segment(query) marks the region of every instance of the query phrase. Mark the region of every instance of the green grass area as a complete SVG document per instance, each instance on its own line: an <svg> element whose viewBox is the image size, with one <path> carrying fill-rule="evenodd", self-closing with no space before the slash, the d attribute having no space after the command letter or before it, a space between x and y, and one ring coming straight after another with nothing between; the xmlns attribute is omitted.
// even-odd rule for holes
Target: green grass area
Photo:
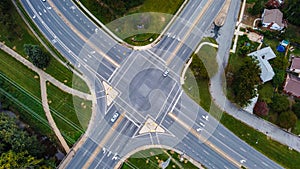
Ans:
<svg viewBox="0 0 300 169"><path fill-rule="evenodd" d="M272 102L272 98L274 94L274 90L273 86L271 82L268 82L264 84L260 86L259 86L258 90L259 98L260 100L266 102L266 103L270 103Z"/></svg>
<svg viewBox="0 0 300 169"><path fill-rule="evenodd" d="M176 12L184 1L185 0L163 0L165 1L157 0L145 0L143 4L135 10L130 11L130 13L134 13L151 12L155 12L171 14L175 14Z"/></svg>
<svg viewBox="0 0 300 169"><path fill-rule="evenodd" d="M193 100L202 105L205 110L209 110L211 103L211 98L208 88L209 90L209 80L201 79L203 80L197 79L195 79L195 77L192 72L191 69L188 69L185 75L185 82L183 86L183 88L186 92Z"/></svg>
<svg viewBox="0 0 300 169"><path fill-rule="evenodd" d="M300 49L297 48L292 52L291 53L297 56L300 56Z"/></svg>
<svg viewBox="0 0 300 169"><path fill-rule="evenodd" d="M293 130L292 132L297 135L300 135L300 119L298 119L296 125Z"/></svg>
<svg viewBox="0 0 300 169"><path fill-rule="evenodd" d="M240 67L241 67L243 63L241 58L237 55L233 53L230 53L230 54L227 67L225 68L229 71L235 72L238 71Z"/></svg>
<svg viewBox="0 0 300 169"><path fill-rule="evenodd" d="M1 49L0 52L0 70L2 74L3 74L16 83L20 85L22 84L22 88L28 92L26 93L28 93L40 99L41 98L40 89L39 79L38 75L34 72L30 70L22 64L3 51Z"/></svg>
<svg viewBox="0 0 300 169"><path fill-rule="evenodd" d="M143 166L143 168L151 169L155 169L160 168L159 165L162 162L168 160L171 156L171 159L167 169L178 168L183 169L196 169L197 167L192 164L192 163L185 159L181 163L180 160L180 155L173 151L161 149L154 148L152 149L143 150L139 152L138 152L125 161L122 167L122 169L137 169Z"/></svg>
<svg viewBox="0 0 300 169"><path fill-rule="evenodd" d="M67 141L70 146L75 143L79 137L83 134L87 127L89 122L92 110L92 102L85 100L64 92L55 86L48 82L47 83L47 88L48 102L50 106L51 113L58 127Z"/></svg>
<svg viewBox="0 0 300 169"><path fill-rule="evenodd" d="M285 39L291 41L289 42L293 42L300 43L299 37L300 39L300 33L299 29L300 27L292 24L290 23L289 23L287 28L284 34L284 37Z"/></svg>
<svg viewBox="0 0 300 169"><path fill-rule="evenodd" d="M189 96L195 100L196 102L201 104L205 110L209 111L211 107L211 98L209 90L209 78L203 78L195 76L194 76L193 72L191 68L190 68L186 70L185 79L185 83L183 86L183 88ZM196 63L201 61L204 65L209 77L213 77L217 71L218 66L216 61L217 49L211 46L207 45L203 45L196 55L196 58L194 55L193 58L192 64L196 62ZM208 38L203 38L203 40L199 43L206 42L210 42L215 43L215 41Z"/></svg>
<svg viewBox="0 0 300 169"><path fill-rule="evenodd" d="M20 113L21 118L36 129L36 131L46 135L53 134L48 124L41 102L40 84L38 75L16 60L1 50L0 51L0 70L2 79L14 85L8 88L8 87L1 86L1 93L11 99L12 103L17 103L15 106L20 109L25 111ZM64 92L52 85L47 85L48 95L48 99L52 101L49 105L55 120L70 145L74 143L87 127L92 111L91 109L92 105L91 101L86 101L82 99L71 95Z"/></svg>
<svg viewBox="0 0 300 169"><path fill-rule="evenodd" d="M51 136L53 134L47 122L42 106L41 101L40 86L39 79L38 75L34 72L28 69L23 65L7 54L0 49L0 79L6 83L0 86L1 92L0 90L1 95L5 97L2 103L3 108L5 103L8 107L18 113L22 120L26 121L31 127L41 134Z"/></svg>
<svg viewBox="0 0 300 169"><path fill-rule="evenodd" d="M237 120L231 116L225 113L224 113L221 120L221 123L230 130L236 135L247 143L253 147L273 160L277 162L283 166L283 167L293 169L298 168L300 165L300 153L294 150L289 150L287 146L281 144L273 140L272 140L262 133L259 132L250 127L243 123ZM258 142L256 145L256 141Z"/></svg>
<svg viewBox="0 0 300 169"><path fill-rule="evenodd" d="M16 29L21 33L19 34L15 34L11 35L9 32L12 30L8 30L5 26L0 24L0 40L1 42L5 42L6 45L13 49L22 56L26 58L27 58L23 48L24 44L36 44L41 46L41 44L27 26L20 16L15 8L16 7L14 7L10 9L10 16L15 19L11 21L17 25ZM73 75L72 71L71 71L63 65L52 56L51 55L51 59L50 64L46 70L45 71L49 74L51 75L58 80L62 82L68 86L71 87L73 86L72 80L73 78L80 79L77 75ZM89 93L89 89L85 82L82 79L81 81L77 80L77 82L76 86L81 86L77 88L77 89L84 92ZM47 50L43 48L44 52L45 51ZM46 54L50 55L47 51ZM42 39L44 39L43 36ZM31 18L26 18L29 19Z"/></svg>
<svg viewBox="0 0 300 169"><path fill-rule="evenodd" d="M147 45L155 40L159 35L160 34L152 33L146 33L144 34L140 34L126 38L125 37L124 41L132 45L137 46L143 46Z"/></svg>

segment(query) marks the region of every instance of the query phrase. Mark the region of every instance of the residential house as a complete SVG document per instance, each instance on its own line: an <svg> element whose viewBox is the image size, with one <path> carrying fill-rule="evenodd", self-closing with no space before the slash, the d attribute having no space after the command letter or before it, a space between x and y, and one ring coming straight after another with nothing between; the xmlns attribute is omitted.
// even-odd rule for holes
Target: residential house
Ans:
<svg viewBox="0 0 300 169"><path fill-rule="evenodd" d="M298 98L300 98L300 78L291 74L288 74L286 80L284 87L284 92L287 92L285 93L289 94Z"/></svg>
<svg viewBox="0 0 300 169"><path fill-rule="evenodd" d="M292 63L289 70L290 70L291 73L287 75L286 81L284 87L284 91L289 94L294 96L300 98L300 58L293 58Z"/></svg>
<svg viewBox="0 0 300 169"><path fill-rule="evenodd" d="M296 73L294 74L298 74L299 79L300 77L300 58L299 58L296 57L292 59L292 63L290 67L290 71Z"/></svg>
<svg viewBox="0 0 300 169"><path fill-rule="evenodd" d="M263 27L265 27L274 30L282 30L286 25L283 19L283 13L278 9L264 9L264 11L262 15L262 23Z"/></svg>
<svg viewBox="0 0 300 169"><path fill-rule="evenodd" d="M272 67L271 66L268 60L275 58L276 56L271 47L266 47L264 48L259 50L251 53L247 55L250 56L254 57L258 60L260 68L261 68L261 73L260 77L263 83L264 83L268 81L272 80L275 74Z"/></svg>

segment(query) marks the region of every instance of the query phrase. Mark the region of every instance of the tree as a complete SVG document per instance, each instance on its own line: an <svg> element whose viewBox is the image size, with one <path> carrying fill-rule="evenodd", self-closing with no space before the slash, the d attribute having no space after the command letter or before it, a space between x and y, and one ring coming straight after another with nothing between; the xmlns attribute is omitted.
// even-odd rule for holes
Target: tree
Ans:
<svg viewBox="0 0 300 169"><path fill-rule="evenodd" d="M196 78L201 79L208 79L209 77L207 70L205 66L199 57L195 54L193 56L193 61L191 65L191 70L192 68L193 74L194 74Z"/></svg>
<svg viewBox="0 0 300 169"><path fill-rule="evenodd" d="M289 22L299 26L300 24L300 7L299 9L300 0L285 0L285 3L283 11L285 17Z"/></svg>
<svg viewBox="0 0 300 169"><path fill-rule="evenodd" d="M293 112L295 113L298 118L300 118L300 102L296 102L292 107Z"/></svg>
<svg viewBox="0 0 300 169"><path fill-rule="evenodd" d="M1 154L0 163L0 168L33 168L38 166L42 161L43 160L39 160L32 156L27 153L29 152L24 152L16 153L13 151L11 150L7 152Z"/></svg>
<svg viewBox="0 0 300 169"><path fill-rule="evenodd" d="M235 97L235 102L239 104L239 105L243 107L250 103L250 99L251 99L257 95L256 88L256 87L260 82L260 75L261 71L256 60L254 58L250 57L246 57L243 64L237 72L233 75L233 79L234 79L232 84Z"/></svg>
<svg viewBox="0 0 300 169"><path fill-rule="evenodd" d="M287 70L285 69L289 66L289 62L288 59L281 55L276 55L278 56L270 61L270 62L273 68L276 68L278 70Z"/></svg>
<svg viewBox="0 0 300 169"><path fill-rule="evenodd" d="M261 117L266 116L268 115L269 109L266 102L264 102L258 101L255 105L254 109L254 113L259 116Z"/></svg>
<svg viewBox="0 0 300 169"><path fill-rule="evenodd" d="M282 111L287 111L289 109L290 105L289 101L286 96L281 95L277 94L275 96L274 94L272 105L271 103L270 107L274 112L279 113L284 112Z"/></svg>
<svg viewBox="0 0 300 169"><path fill-rule="evenodd" d="M272 78L272 83L275 88L277 88L281 86L282 86L283 83L285 79L285 71L275 68L274 69L275 75L273 79Z"/></svg>
<svg viewBox="0 0 300 169"><path fill-rule="evenodd" d="M284 111L286 112L282 112L279 116L279 120L278 118L279 123L279 127L280 126L286 129L289 129L294 127L297 121L297 116L291 111Z"/></svg>
<svg viewBox="0 0 300 169"><path fill-rule="evenodd" d="M42 157L42 155L44 151L44 147L40 144L35 136L31 136L25 131L19 129L14 118L11 118L6 115L2 113L0 113L0 137L1 143L5 145L4 147L4 151L11 150L15 152L23 152L27 151L30 155L37 157Z"/></svg>
<svg viewBox="0 0 300 169"><path fill-rule="evenodd" d="M27 56L31 56L33 54L32 49L33 51L33 45L29 44L24 44L24 52L25 52Z"/></svg>
<svg viewBox="0 0 300 169"><path fill-rule="evenodd" d="M274 95L274 89L272 85L268 83L264 83L266 84L259 86L259 91L258 89L259 97L259 101L262 101L267 103L268 104L272 103L273 93Z"/></svg>
<svg viewBox="0 0 300 169"><path fill-rule="evenodd" d="M249 10L250 14L254 16L259 14L263 11L264 7L264 1L257 1L257 3L256 1L254 5L251 9L250 7Z"/></svg>
<svg viewBox="0 0 300 169"><path fill-rule="evenodd" d="M250 47L245 45L244 45L238 49L238 54L244 56L249 53L250 49Z"/></svg>
<svg viewBox="0 0 300 169"><path fill-rule="evenodd" d="M39 68L45 68L49 65L50 59L50 57L45 53L42 50L38 45L34 45L26 44L24 46L24 50L27 55L28 55L30 60L33 64Z"/></svg>

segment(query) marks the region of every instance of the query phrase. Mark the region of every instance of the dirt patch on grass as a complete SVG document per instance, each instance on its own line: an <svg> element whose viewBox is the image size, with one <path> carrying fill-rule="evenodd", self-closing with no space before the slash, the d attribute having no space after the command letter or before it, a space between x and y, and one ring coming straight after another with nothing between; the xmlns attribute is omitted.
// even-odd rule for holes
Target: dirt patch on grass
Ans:
<svg viewBox="0 0 300 169"><path fill-rule="evenodd" d="M248 9L253 7L255 5L253 4L246 4L245 11L243 17L242 23L248 25L252 26L254 21L256 18L260 18L261 17L260 15L254 16L251 15L248 11Z"/></svg>

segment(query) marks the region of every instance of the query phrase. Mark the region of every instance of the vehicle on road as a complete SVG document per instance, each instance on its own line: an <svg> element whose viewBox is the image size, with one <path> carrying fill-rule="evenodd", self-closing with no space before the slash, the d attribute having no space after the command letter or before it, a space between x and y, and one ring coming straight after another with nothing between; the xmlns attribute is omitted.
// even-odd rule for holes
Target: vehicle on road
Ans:
<svg viewBox="0 0 300 169"><path fill-rule="evenodd" d="M163 73L163 77L167 77L169 73L169 70L165 70Z"/></svg>
<svg viewBox="0 0 300 169"><path fill-rule="evenodd" d="M111 119L111 122L115 122L116 120L119 116L120 115L116 112L115 112Z"/></svg>

